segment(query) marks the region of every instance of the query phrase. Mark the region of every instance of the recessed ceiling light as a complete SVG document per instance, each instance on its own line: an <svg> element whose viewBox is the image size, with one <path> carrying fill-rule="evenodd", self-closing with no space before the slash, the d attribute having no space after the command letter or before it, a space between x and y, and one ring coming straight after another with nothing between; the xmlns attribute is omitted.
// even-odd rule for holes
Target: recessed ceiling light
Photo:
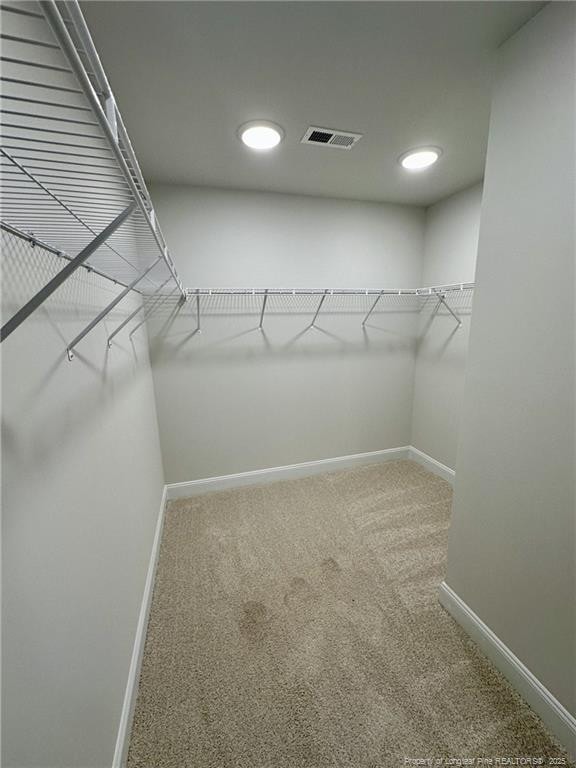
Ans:
<svg viewBox="0 0 576 768"><path fill-rule="evenodd" d="M282 140L284 133L282 128L271 121L252 121L241 126L238 132L240 138L245 145L253 149L262 151L269 150L277 146Z"/></svg>
<svg viewBox="0 0 576 768"><path fill-rule="evenodd" d="M437 161L441 154L441 150L436 147L425 147L412 150L402 155L399 160L403 168L412 171L424 170L432 165Z"/></svg>

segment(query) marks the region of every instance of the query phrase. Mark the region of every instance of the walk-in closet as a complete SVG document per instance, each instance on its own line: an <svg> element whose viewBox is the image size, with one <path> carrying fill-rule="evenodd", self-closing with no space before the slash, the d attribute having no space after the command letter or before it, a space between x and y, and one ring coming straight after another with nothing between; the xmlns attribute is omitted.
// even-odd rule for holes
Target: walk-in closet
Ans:
<svg viewBox="0 0 576 768"><path fill-rule="evenodd" d="M576 759L575 237L576 203L576 5L570 2L154 1L3 0L0 4L1 161L2 751L3 768L405 768L409 766L571 766Z"/></svg>

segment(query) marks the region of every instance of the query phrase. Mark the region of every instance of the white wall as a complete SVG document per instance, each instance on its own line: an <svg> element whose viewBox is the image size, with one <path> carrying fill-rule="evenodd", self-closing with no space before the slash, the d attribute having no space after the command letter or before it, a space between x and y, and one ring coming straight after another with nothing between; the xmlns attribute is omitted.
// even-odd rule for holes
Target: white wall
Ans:
<svg viewBox="0 0 576 768"><path fill-rule="evenodd" d="M575 564L574 364L575 88L576 8L572 3L551 3L501 48L500 68L493 100L481 219L476 289L448 561L447 583L543 683L563 705L576 715Z"/></svg>
<svg viewBox="0 0 576 768"><path fill-rule="evenodd" d="M301 333L312 320L316 301L300 302L300 313L272 311L281 307L270 300L263 336L257 329L260 300L252 302L249 313L228 302L225 314L202 315L202 333L190 335L195 327L194 305L185 309L153 349L154 375L162 446L167 483L407 445L410 441L416 316L403 301L384 301L363 334L360 320L372 301L366 297L360 303L347 305L329 298L318 324L322 329ZM340 201L285 195L224 191L152 185L151 194L184 285L191 287L349 287L418 286L421 278L424 213L419 209L389 205Z"/></svg>
<svg viewBox="0 0 576 768"><path fill-rule="evenodd" d="M432 297L422 311L415 375L412 433L412 445L451 468L455 469L461 407L464 389L472 300L472 291L466 291L461 294L450 294L447 299L463 322L459 329L448 311L443 306L433 315L438 300ZM474 281L478 243L482 186L479 184L445 199L426 210L425 249L422 284L428 286Z"/></svg>
<svg viewBox="0 0 576 768"><path fill-rule="evenodd" d="M136 627L163 484L155 405L144 332L135 335L133 346L122 340L107 353L106 334L139 299L126 299L110 317L82 341L73 363L65 355L66 344L119 290L111 283L81 269L2 344L3 662L3 765L7 768L82 768L111 766ZM3 233L3 316L5 321L63 265L57 258Z"/></svg>

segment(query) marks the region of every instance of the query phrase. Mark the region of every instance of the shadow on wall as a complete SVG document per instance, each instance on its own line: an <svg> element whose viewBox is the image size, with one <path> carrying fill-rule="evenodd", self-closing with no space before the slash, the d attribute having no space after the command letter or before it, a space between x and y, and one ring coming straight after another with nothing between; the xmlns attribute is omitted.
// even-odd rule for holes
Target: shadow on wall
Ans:
<svg viewBox="0 0 576 768"><path fill-rule="evenodd" d="M126 299L114 310L86 337L75 351L74 361L69 362L66 351L68 342L93 319L122 288L81 268L2 343L3 382L1 430L4 459L24 466L33 463L36 468L48 467L62 449L72 448L79 436L94 428L105 413L109 413L118 406L128 391L149 374L145 332L122 340L109 350L106 341L109 333L134 309L139 298L135 295ZM63 267L63 260L39 247L34 248L24 241L2 232L2 323L6 321Z"/></svg>
<svg viewBox="0 0 576 768"><path fill-rule="evenodd" d="M21 440L20 419L12 420L3 413L0 419L1 439L5 460L24 466L33 465L36 469L49 468L52 460L61 460L54 448L55 444L62 450L72 447L80 436L100 422L103 410L120 404L124 396L145 373L144 367L124 363L121 369L116 368L112 385L107 381L105 369L108 364L107 359L102 371L91 361L77 353L72 364L64 352L44 374L38 385L27 393L26 399L30 412L35 411L34 434L27 433L26 440ZM54 386L58 386L57 378L64 368L71 365L82 366L84 370L100 378L101 382L97 397L85 398L82 388L73 396L68 392L61 409L42 410L34 408L34 400L40 392L50 387L53 379Z"/></svg>

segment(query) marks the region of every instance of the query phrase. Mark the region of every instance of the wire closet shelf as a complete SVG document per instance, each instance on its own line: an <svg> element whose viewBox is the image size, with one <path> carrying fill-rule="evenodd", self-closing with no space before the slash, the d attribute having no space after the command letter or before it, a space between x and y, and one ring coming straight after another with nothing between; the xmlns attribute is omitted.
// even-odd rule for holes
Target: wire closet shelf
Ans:
<svg viewBox="0 0 576 768"><path fill-rule="evenodd" d="M2 210L2 229L62 256L69 264L2 327L2 341L74 271L82 266L114 281L126 290L139 291L144 297L170 289L184 298L185 293L156 218L152 203L120 113L77 1L63 2L43 0L36 2L1 3L2 26L1 77L1 108L2 114L0 199Z"/></svg>
<svg viewBox="0 0 576 768"><path fill-rule="evenodd" d="M239 302L259 314L261 329L267 312L312 312L312 328L321 311L334 310L339 296L341 312L351 308L363 314L362 326L388 297L417 300L430 297L461 322L448 303L450 294L474 289L471 282L426 288L348 289L242 288L184 289L168 250L130 140L77 0L0 2L2 16L0 93L2 113L0 199L2 210L1 229L64 259L67 265L10 318L0 329L0 341L4 340L77 269L83 267L114 281L123 289L66 347L71 360L75 346L132 290L142 294L142 302L110 335L107 343L132 322L131 334L158 310L191 303L199 325L201 313L216 314Z"/></svg>
<svg viewBox="0 0 576 768"><path fill-rule="evenodd" d="M337 313L358 314L362 316L362 326L366 326L372 314L395 307L402 307L404 311L421 311L426 307L431 308L433 317L442 306L447 314L451 315L459 327L462 323L459 311L469 312L474 285L472 281L419 288L354 289L332 288L199 288L186 290L186 302L191 308L187 314L195 316L198 331L201 326L201 316L210 316L236 314L259 314L259 329L263 329L265 316L276 314L309 314L312 318L308 328L314 328L320 315ZM147 311L147 317L162 310L165 315L173 316L185 305L180 300L165 300L155 302Z"/></svg>

